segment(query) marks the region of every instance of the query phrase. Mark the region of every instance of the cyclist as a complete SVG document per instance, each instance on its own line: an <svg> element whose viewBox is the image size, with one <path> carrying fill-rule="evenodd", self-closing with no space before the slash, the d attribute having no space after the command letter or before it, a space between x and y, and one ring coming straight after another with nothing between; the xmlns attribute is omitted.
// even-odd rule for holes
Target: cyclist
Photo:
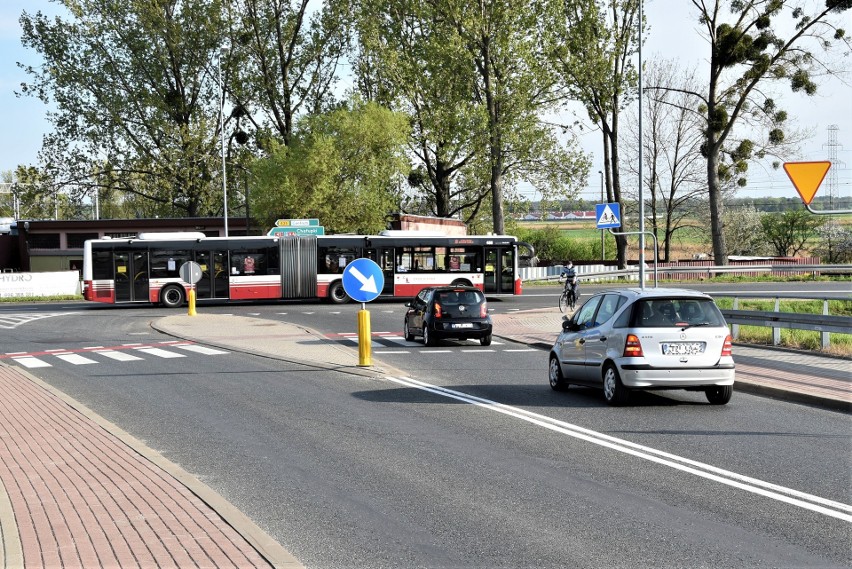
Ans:
<svg viewBox="0 0 852 569"><path fill-rule="evenodd" d="M579 283L574 266L572 261L568 261L563 270L560 276L560 280L565 278L565 282L562 297L565 297L565 304L573 309L576 302L579 298Z"/></svg>

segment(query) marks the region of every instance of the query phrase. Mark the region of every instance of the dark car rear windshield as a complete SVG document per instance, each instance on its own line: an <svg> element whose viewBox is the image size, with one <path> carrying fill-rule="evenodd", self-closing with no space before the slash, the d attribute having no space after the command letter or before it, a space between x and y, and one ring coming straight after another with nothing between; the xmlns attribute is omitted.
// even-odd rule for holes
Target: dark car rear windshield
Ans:
<svg viewBox="0 0 852 569"><path fill-rule="evenodd" d="M688 325L719 326L725 325L724 319L720 311L712 300L691 298L685 299L665 298L663 299L651 299L638 301L634 306L631 323L631 327L659 327Z"/></svg>
<svg viewBox="0 0 852 569"><path fill-rule="evenodd" d="M443 305L476 305L481 303L485 299L481 292L463 290L461 291L442 291L437 294L437 301Z"/></svg>

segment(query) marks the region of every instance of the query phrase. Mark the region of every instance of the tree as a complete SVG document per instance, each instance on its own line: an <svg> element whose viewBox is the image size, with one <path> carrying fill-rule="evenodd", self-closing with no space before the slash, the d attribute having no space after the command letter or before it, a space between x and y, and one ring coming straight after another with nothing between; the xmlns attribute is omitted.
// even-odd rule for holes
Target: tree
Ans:
<svg viewBox="0 0 852 569"><path fill-rule="evenodd" d="M825 219L811 214L803 209L791 210L781 213L766 214L760 218L764 236L774 249L777 256L796 256L804 247L805 243L816 235L819 227L824 223Z"/></svg>
<svg viewBox="0 0 852 569"><path fill-rule="evenodd" d="M762 214L752 206L734 207L726 208L723 221L725 232L726 242L732 255L751 256L761 256L771 254L771 249L768 244L761 224ZM708 235L708 242L712 244L712 236Z"/></svg>
<svg viewBox="0 0 852 569"><path fill-rule="evenodd" d="M386 228L387 215L397 210L408 165L405 155L405 144L409 134L406 116L383 109L375 103L352 100L347 106L325 113L300 119L289 146L274 142L267 158L259 159L251 168L253 187L253 208L261 223L270 227L276 218L318 217L330 232L375 233Z"/></svg>
<svg viewBox="0 0 852 569"><path fill-rule="evenodd" d="M821 256L823 262L834 264L848 263L852 262L852 230L838 222L835 218L830 217L817 231L818 235L818 243L813 249L814 254Z"/></svg>
<svg viewBox="0 0 852 569"><path fill-rule="evenodd" d="M572 185L576 192L588 173L588 160L570 144L564 152L557 152L559 146L552 131L544 126L540 117L553 108L559 99L556 91L557 81L547 56L562 40L555 25L561 2L542 0L520 4L482 0L471 2L464 0L427 0L436 17L445 18L455 33L446 40L458 46L467 56L468 64L476 70L477 82L474 100L483 107L487 128L486 157L488 185L492 208L493 232L504 233L504 204L506 188L520 176L536 172L541 175L548 171L542 167L541 159L559 155L561 160L547 160L547 164L555 168L547 177L558 176L560 182ZM542 149L545 145L552 151L543 155L535 152L536 141Z"/></svg>
<svg viewBox="0 0 852 569"><path fill-rule="evenodd" d="M670 261L671 245L676 233L692 225L705 192L705 181L702 176L704 159L701 155L702 131L696 115L689 106L689 96L684 93L684 89L692 89L696 81L693 73L683 73L674 62L661 60L649 64L646 76L649 83L657 85L682 86L657 92L644 91L646 102L643 106L645 127L642 153L645 163L643 184L647 201L646 212L650 211L652 229L656 235L662 234L662 261ZM640 152L631 137L624 145L628 156L637 156ZM635 159L626 159L623 168L638 177L638 170ZM638 130L636 112L628 115L628 131ZM638 192L624 192L638 202Z"/></svg>
<svg viewBox="0 0 852 569"><path fill-rule="evenodd" d="M24 85L22 92L54 103L57 110L49 115L55 130L46 136L41 155L44 178L53 184L52 192L70 188L74 199L103 187L141 196L158 204L163 214L178 210L190 216L220 212L216 160L219 90L215 75L216 39L222 26L218 2L189 3L136 0L117 3L62 0L71 15L68 20L24 13L20 19L23 30L22 43L42 54L45 64L40 69L26 68L33 81Z"/></svg>
<svg viewBox="0 0 852 569"><path fill-rule="evenodd" d="M349 3L341 0L326 0L318 6L308 0L237 0L227 5L230 47L227 51L226 68L230 75L227 83L236 108L253 109L251 115L246 111L245 118L258 132L261 143L269 136L274 136L286 146L290 143L297 117L301 114L317 114L329 109L335 104L334 90L339 66L348 46Z"/></svg>
<svg viewBox="0 0 852 569"><path fill-rule="evenodd" d="M569 98L580 101L584 105L591 120L600 126L602 135L604 169L608 202L617 202L625 212L619 166L619 125L621 109L635 96L631 93L637 84L637 74L631 60L638 46L638 0L610 0L607 5L595 0L581 0L573 3L566 2L562 14L564 29L562 46L552 52L552 58L564 81L563 85ZM617 259L619 268L625 268L627 257L627 238L623 235L616 235Z"/></svg>
<svg viewBox="0 0 852 569"><path fill-rule="evenodd" d="M691 93L700 99L705 126L703 152L707 159L706 165L714 259L719 264L727 264L728 251L723 224L724 203L722 189L725 179L737 178L755 153L756 143L745 138L731 145L736 125L750 120L753 127L760 124L766 131L769 144L781 144L785 138L783 126L787 116L766 93L766 88L776 81L788 81L793 91L813 95L818 87L812 78L819 73L832 72L828 64L818 59L808 46L826 50L836 41L850 47L844 31L836 26L830 17L852 8L850 0L826 0L825 7L806 15L803 3L783 0L735 0L731 2L692 0L710 47L709 82L705 93ZM789 7L793 30L785 38L779 34L785 22L777 22ZM730 9L732 22L728 23L722 13L725 3Z"/></svg>
<svg viewBox="0 0 852 569"><path fill-rule="evenodd" d="M417 193L406 205L418 213L449 217L462 215L470 222L487 194L487 185L470 187L454 182L464 176L464 171L476 167L475 158L484 151L486 120L481 108L473 102L478 78L464 51L452 39L454 32L445 19L434 17L432 5L418 1L402 0L393 1L375 0L360 3L358 13L358 52L356 56L357 79L361 95L409 115L412 126L410 150L420 164L408 175L409 185Z"/></svg>

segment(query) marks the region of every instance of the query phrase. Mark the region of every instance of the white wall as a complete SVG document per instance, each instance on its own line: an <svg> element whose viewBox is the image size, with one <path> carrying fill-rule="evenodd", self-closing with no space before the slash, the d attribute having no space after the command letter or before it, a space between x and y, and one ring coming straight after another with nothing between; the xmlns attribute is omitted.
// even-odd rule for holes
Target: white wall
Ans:
<svg viewBox="0 0 852 569"><path fill-rule="evenodd" d="M8 272L0 273L0 298L52 296L80 294L79 271L62 271L60 272L39 272L35 273L19 272Z"/></svg>

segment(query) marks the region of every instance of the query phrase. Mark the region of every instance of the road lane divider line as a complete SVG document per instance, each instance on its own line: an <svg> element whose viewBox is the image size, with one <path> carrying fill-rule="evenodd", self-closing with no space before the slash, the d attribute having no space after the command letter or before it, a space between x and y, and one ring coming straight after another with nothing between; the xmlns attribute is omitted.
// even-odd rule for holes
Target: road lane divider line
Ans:
<svg viewBox="0 0 852 569"><path fill-rule="evenodd" d="M852 506L733 472L625 440L542 415L487 399L409 378L385 377L390 381L460 401L509 416L582 440L730 486L852 523Z"/></svg>

